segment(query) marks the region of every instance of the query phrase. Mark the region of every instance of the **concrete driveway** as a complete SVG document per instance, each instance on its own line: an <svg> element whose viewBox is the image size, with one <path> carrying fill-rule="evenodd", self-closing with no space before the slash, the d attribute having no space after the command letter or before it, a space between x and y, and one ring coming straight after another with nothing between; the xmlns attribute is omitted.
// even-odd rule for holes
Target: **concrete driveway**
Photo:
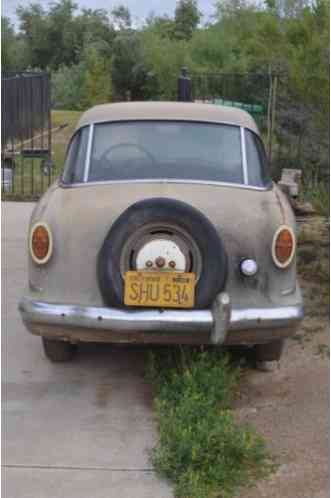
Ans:
<svg viewBox="0 0 331 498"><path fill-rule="evenodd" d="M156 428L152 417L150 388L143 378L143 355L138 350L100 345L86 345L80 348L79 354L72 364L53 365L44 357L40 339L27 333L22 324L17 309L17 302L27 282L27 263L26 242L28 222L34 205L30 203L9 203L2 203L2 395L4 408L3 415L3 458L4 470L2 483L4 498L167 498L172 496L170 488L155 476L148 459L148 451L153 447L156 436Z"/></svg>

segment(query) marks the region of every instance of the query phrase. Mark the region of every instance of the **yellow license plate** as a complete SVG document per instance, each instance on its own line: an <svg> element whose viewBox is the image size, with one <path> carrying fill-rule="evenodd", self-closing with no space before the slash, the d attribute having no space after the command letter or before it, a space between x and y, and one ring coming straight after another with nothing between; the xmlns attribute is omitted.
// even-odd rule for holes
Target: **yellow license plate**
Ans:
<svg viewBox="0 0 331 498"><path fill-rule="evenodd" d="M180 308L190 308L194 306L195 273L163 272L145 271L129 271L125 273L125 284L124 301L125 305L132 306L157 307L165 308L169 307Z"/></svg>

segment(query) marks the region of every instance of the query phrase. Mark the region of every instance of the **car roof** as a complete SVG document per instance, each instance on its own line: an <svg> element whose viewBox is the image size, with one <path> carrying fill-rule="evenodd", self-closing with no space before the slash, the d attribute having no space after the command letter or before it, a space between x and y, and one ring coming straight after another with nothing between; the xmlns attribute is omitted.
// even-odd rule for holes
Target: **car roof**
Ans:
<svg viewBox="0 0 331 498"><path fill-rule="evenodd" d="M178 102L125 102L121 103L117 103L98 105L91 108L82 115L77 125L76 129L94 123L118 121L151 120L176 120L223 123L240 126L247 128L258 134L259 132L254 119L244 110L228 106L200 103Z"/></svg>

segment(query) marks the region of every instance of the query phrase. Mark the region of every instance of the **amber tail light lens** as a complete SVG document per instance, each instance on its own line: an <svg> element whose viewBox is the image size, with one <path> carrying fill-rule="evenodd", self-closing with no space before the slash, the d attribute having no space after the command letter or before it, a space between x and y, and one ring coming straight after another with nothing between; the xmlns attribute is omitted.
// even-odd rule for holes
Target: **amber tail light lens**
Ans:
<svg viewBox="0 0 331 498"><path fill-rule="evenodd" d="M290 227L284 226L279 227L274 236L272 247L272 253L273 259L276 265L280 268L285 268L289 266L293 259L295 252L296 246L296 242L295 235L293 231Z"/></svg>
<svg viewBox="0 0 331 498"><path fill-rule="evenodd" d="M42 264L46 263L49 259L52 253L52 236L49 227L44 223L37 223L32 229L30 235L30 252L33 259L37 264Z"/></svg>

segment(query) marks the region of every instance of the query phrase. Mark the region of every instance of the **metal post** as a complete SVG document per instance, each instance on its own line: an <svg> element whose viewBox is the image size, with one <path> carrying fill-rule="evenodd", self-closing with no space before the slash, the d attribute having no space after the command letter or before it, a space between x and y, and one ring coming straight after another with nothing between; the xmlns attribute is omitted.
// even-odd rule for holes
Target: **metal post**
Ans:
<svg viewBox="0 0 331 498"><path fill-rule="evenodd" d="M179 75L178 79L177 100L183 102L192 102L191 89L191 79L188 75L188 71L186 67L182 67L181 70L180 77Z"/></svg>

